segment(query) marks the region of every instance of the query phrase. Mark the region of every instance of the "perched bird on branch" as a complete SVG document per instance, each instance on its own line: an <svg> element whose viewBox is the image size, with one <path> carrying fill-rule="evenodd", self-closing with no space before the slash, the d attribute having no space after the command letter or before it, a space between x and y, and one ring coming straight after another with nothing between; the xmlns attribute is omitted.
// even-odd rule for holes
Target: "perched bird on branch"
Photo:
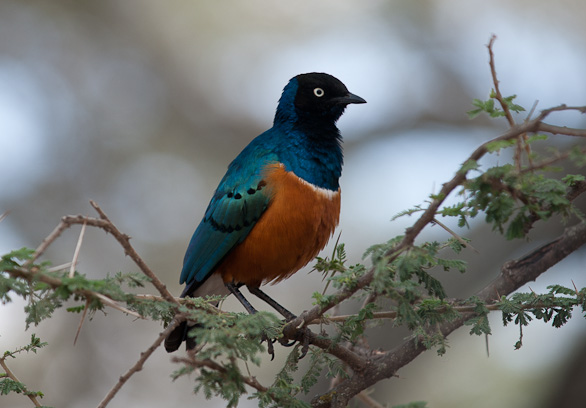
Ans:
<svg viewBox="0 0 586 408"><path fill-rule="evenodd" d="M300 74L291 79L284 89L278 105L272 128L255 138L232 162L216 190L199 225L193 235L186 252L179 283L187 283L181 297L195 297L233 293L250 313L256 312L238 288L246 284L250 292L265 301L289 320L296 317L259 289L260 285L288 278L312 260L327 243L339 221L340 203L339 178L341 174L343 158L341 144L341 136L336 124L348 104L361 104L367 101L349 92L345 85L333 76L323 73ZM195 347L195 342L186 335L196 322L183 322L166 338L165 347L168 352L176 351L185 339L188 349Z"/></svg>

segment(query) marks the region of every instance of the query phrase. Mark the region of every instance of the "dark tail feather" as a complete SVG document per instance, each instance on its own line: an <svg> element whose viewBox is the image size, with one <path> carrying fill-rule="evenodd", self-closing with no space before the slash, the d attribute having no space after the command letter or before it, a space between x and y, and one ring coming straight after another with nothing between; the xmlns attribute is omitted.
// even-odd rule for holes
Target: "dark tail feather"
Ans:
<svg viewBox="0 0 586 408"><path fill-rule="evenodd" d="M180 346L186 336L187 322L183 321L169 334L165 340L164 345L167 352L173 352L177 350Z"/></svg>
<svg viewBox="0 0 586 408"><path fill-rule="evenodd" d="M185 341L186 343L186 349L189 350L196 348L196 342L194 338L188 336L188 331L197 325L188 326L186 320L178 325L166 338L164 344L166 351L170 353L176 351L180 347L182 342Z"/></svg>

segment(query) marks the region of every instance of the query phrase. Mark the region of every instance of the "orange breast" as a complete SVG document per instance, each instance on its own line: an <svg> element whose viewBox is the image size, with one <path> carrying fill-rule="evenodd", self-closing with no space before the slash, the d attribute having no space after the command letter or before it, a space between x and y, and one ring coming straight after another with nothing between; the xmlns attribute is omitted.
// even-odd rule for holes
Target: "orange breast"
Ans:
<svg viewBox="0 0 586 408"><path fill-rule="evenodd" d="M233 282L256 286L272 281L285 279L310 262L327 243L339 221L340 205L340 190L335 192L325 189L317 188L297 177L294 173L285 171L284 166L277 164L267 165L265 176L266 187L272 198L268 207L244 241L231 250L214 272L221 274L224 282Z"/></svg>

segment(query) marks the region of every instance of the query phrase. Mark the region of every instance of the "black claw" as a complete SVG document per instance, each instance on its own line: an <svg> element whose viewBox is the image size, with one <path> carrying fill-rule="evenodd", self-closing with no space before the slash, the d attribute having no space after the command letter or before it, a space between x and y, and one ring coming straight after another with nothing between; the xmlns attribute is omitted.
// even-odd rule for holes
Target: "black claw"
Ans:
<svg viewBox="0 0 586 408"><path fill-rule="evenodd" d="M275 356L273 343L274 343L275 340L270 339L264 332L261 338L261 343L265 341L267 342L267 351L270 356L271 354L271 361L273 361Z"/></svg>
<svg viewBox="0 0 586 408"><path fill-rule="evenodd" d="M282 339L284 340L280 340L280 344L285 347L289 347L293 346L296 342L296 340L291 340L290 342L286 342L286 340Z"/></svg>
<svg viewBox="0 0 586 408"><path fill-rule="evenodd" d="M303 344L301 350L301 354L299 358L300 359L304 358L308 352L309 348L309 341L310 337L308 333L308 330L310 329L304 328L303 340Z"/></svg>

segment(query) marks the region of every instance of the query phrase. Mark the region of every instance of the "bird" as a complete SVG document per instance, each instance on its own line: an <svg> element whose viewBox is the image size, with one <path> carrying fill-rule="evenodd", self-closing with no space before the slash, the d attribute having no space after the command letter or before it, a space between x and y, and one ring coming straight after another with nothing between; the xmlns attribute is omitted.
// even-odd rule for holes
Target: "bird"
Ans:
<svg viewBox="0 0 586 408"><path fill-rule="evenodd" d="M325 247L339 222L341 195L339 181L343 166L342 138L336 123L348 105L367 103L364 99L350 92L342 82L333 76L325 73L312 72L295 76L285 86L278 103L272 127L252 140L230 164L213 195L202 219L192 236L185 254L179 282L186 285L180 297L198 297L234 294L250 314L256 311L237 288L245 285L250 292L266 302L290 321L295 316L259 289L262 284L281 282L309 263ZM165 347L168 352L176 351L185 340L188 351L196 346L195 341L188 336L188 330L198 323L182 321L166 338Z"/></svg>

